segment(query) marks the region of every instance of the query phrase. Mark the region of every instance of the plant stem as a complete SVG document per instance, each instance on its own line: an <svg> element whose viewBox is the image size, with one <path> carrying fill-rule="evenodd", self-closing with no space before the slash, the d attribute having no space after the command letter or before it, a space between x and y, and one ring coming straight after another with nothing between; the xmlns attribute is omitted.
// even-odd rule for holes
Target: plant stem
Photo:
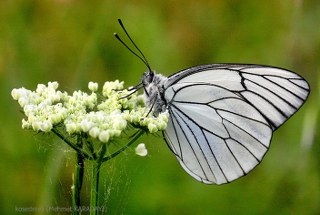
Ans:
<svg viewBox="0 0 320 215"><path fill-rule="evenodd" d="M99 189L99 184L100 168L103 162L107 161L121 153L131 145L136 142L138 138L142 136L144 133L144 131L140 130L133 135L132 139L123 147L117 151L110 155L105 157L105 154L107 150L106 145L107 144L103 144L100 149L96 158L96 159L92 160L92 165L91 186L91 190L90 195L91 193L90 206L90 215L97 215L99 210L100 210L98 203L99 203L98 199Z"/></svg>
<svg viewBox="0 0 320 215"><path fill-rule="evenodd" d="M72 148L78 153L81 154L84 158L88 159L92 159L92 157L90 156L80 148L65 137L58 129L54 128L53 127L51 131L55 134L67 144Z"/></svg>
<svg viewBox="0 0 320 215"><path fill-rule="evenodd" d="M98 202L99 184L99 180L100 172L101 162L100 162L96 160L92 161L92 169L91 186L91 190L90 209L90 215L97 215L98 213Z"/></svg>
<svg viewBox="0 0 320 215"><path fill-rule="evenodd" d="M73 215L78 215L79 213L79 208L81 203L80 199L81 195L81 191L83 179L84 171L84 159L82 155L78 153L77 154L77 163L75 169L75 174L73 182L72 191L72 201L73 211Z"/></svg>
<svg viewBox="0 0 320 215"><path fill-rule="evenodd" d="M79 213L79 208L81 203L80 198L81 191L84 173L84 158L82 154L77 152L76 156L76 160L75 173L73 180L72 193L72 201L73 211L73 215L78 215ZM81 136L78 136L77 141L77 148L78 146L81 150L83 147L83 140Z"/></svg>
<svg viewBox="0 0 320 215"><path fill-rule="evenodd" d="M91 191L90 210L90 215L94 214L94 215L98 214L99 209L98 206L99 201L98 197L99 191L99 183L100 169L102 162L101 162L106 152L106 144L102 144L102 145L98 153L98 155L97 159L93 161L91 183Z"/></svg>
<svg viewBox="0 0 320 215"><path fill-rule="evenodd" d="M131 145L137 141L145 132L142 130L141 130L137 132L133 137L125 146L121 148L117 151L112 154L107 156L102 159L102 162L104 162L109 160L115 157L125 150Z"/></svg>

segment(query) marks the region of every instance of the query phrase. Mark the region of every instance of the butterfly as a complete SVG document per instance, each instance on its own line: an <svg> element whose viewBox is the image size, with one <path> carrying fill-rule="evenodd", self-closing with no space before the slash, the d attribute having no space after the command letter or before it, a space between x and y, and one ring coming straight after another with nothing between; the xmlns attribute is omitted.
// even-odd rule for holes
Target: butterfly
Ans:
<svg viewBox="0 0 320 215"><path fill-rule="evenodd" d="M146 106L150 107L154 116L165 111L169 111L169 119L167 127L163 132L163 137L185 171L198 181L208 184L225 184L247 174L260 163L269 148L273 132L292 116L305 102L310 92L309 83L299 75L291 71L277 67L251 64L213 64L197 66L182 70L168 77L155 73L150 67L144 55L133 41L119 19L120 25L141 56L137 54L124 43L116 33L115 37L148 66L148 71L143 75L141 84L137 85L136 90L143 88Z"/></svg>

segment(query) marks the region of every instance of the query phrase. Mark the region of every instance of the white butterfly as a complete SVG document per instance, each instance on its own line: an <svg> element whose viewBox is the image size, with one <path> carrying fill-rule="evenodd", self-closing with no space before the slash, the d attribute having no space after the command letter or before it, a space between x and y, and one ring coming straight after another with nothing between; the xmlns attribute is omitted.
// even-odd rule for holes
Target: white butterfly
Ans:
<svg viewBox="0 0 320 215"><path fill-rule="evenodd" d="M273 132L298 110L307 98L309 93L309 85L302 77L290 71L278 68L259 65L214 64L189 68L167 78L149 71L143 78L143 82L146 98L146 103L150 106L154 104L153 110L156 114L164 110L169 110L170 117L167 128L163 133L166 141L184 169L193 177L202 182L210 184L221 184L230 182L246 174L259 164L268 150Z"/></svg>
<svg viewBox="0 0 320 215"><path fill-rule="evenodd" d="M187 173L196 179L207 184L222 184L230 182L246 174L259 164L269 148L273 132L297 111L309 96L309 85L302 77L288 70L280 68L260 65L240 64L215 64L198 66L183 70L167 78L152 71L142 52L137 47L128 35L121 22L119 21L129 38L142 56L141 58L129 48L129 50L139 57L148 67L149 71L143 75L142 84L144 91L146 105L150 107L155 115L168 110L170 117L166 130L162 133L169 147Z"/></svg>

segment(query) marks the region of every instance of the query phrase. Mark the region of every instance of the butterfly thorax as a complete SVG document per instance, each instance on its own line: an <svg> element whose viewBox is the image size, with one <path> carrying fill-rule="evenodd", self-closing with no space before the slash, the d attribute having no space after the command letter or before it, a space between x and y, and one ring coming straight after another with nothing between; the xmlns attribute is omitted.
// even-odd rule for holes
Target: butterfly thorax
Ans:
<svg viewBox="0 0 320 215"><path fill-rule="evenodd" d="M160 113L165 111L167 105L164 98L164 84L167 80L167 77L164 76L160 74L157 74L153 72L149 71L150 72L147 72L143 75L142 80L144 91L144 97L145 105L150 108L152 109L154 115L156 116Z"/></svg>

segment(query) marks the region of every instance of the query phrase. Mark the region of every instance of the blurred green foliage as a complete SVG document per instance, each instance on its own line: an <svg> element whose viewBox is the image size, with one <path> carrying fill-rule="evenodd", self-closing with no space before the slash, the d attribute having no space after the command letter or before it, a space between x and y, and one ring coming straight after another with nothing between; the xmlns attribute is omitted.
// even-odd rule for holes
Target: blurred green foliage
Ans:
<svg viewBox="0 0 320 215"><path fill-rule="evenodd" d="M48 206L66 207L71 205L71 186L74 161L74 154L64 143L52 135L35 134L21 129L22 114L10 95L11 89L22 86L34 90L37 83L46 83L50 81L58 81L64 90L85 89L88 81L97 81L101 84L108 80L124 80L128 86L137 84L146 67L113 38L113 31L123 35L116 18L122 18L128 30L147 57L152 67L163 74L168 75L184 68L201 64L227 62L266 64L287 68L300 74L309 81L312 89L309 99L302 109L274 134L271 148L261 164L248 175L230 184L219 186L200 184L184 172L160 136L149 136L142 139L149 149L148 158L142 158L135 155L132 149L103 166L101 204L106 206L110 214L320 214L319 100L320 66L320 2L316 0L283 0L257 1L251 0L237 1L221 0L175 1L165 0L147 1L91 0L1 0L0 5L0 118L2 125L0 129L0 214L19 214L19 208L24 207L44 208ZM88 204L88 177L87 173L82 194L83 204Z"/></svg>

